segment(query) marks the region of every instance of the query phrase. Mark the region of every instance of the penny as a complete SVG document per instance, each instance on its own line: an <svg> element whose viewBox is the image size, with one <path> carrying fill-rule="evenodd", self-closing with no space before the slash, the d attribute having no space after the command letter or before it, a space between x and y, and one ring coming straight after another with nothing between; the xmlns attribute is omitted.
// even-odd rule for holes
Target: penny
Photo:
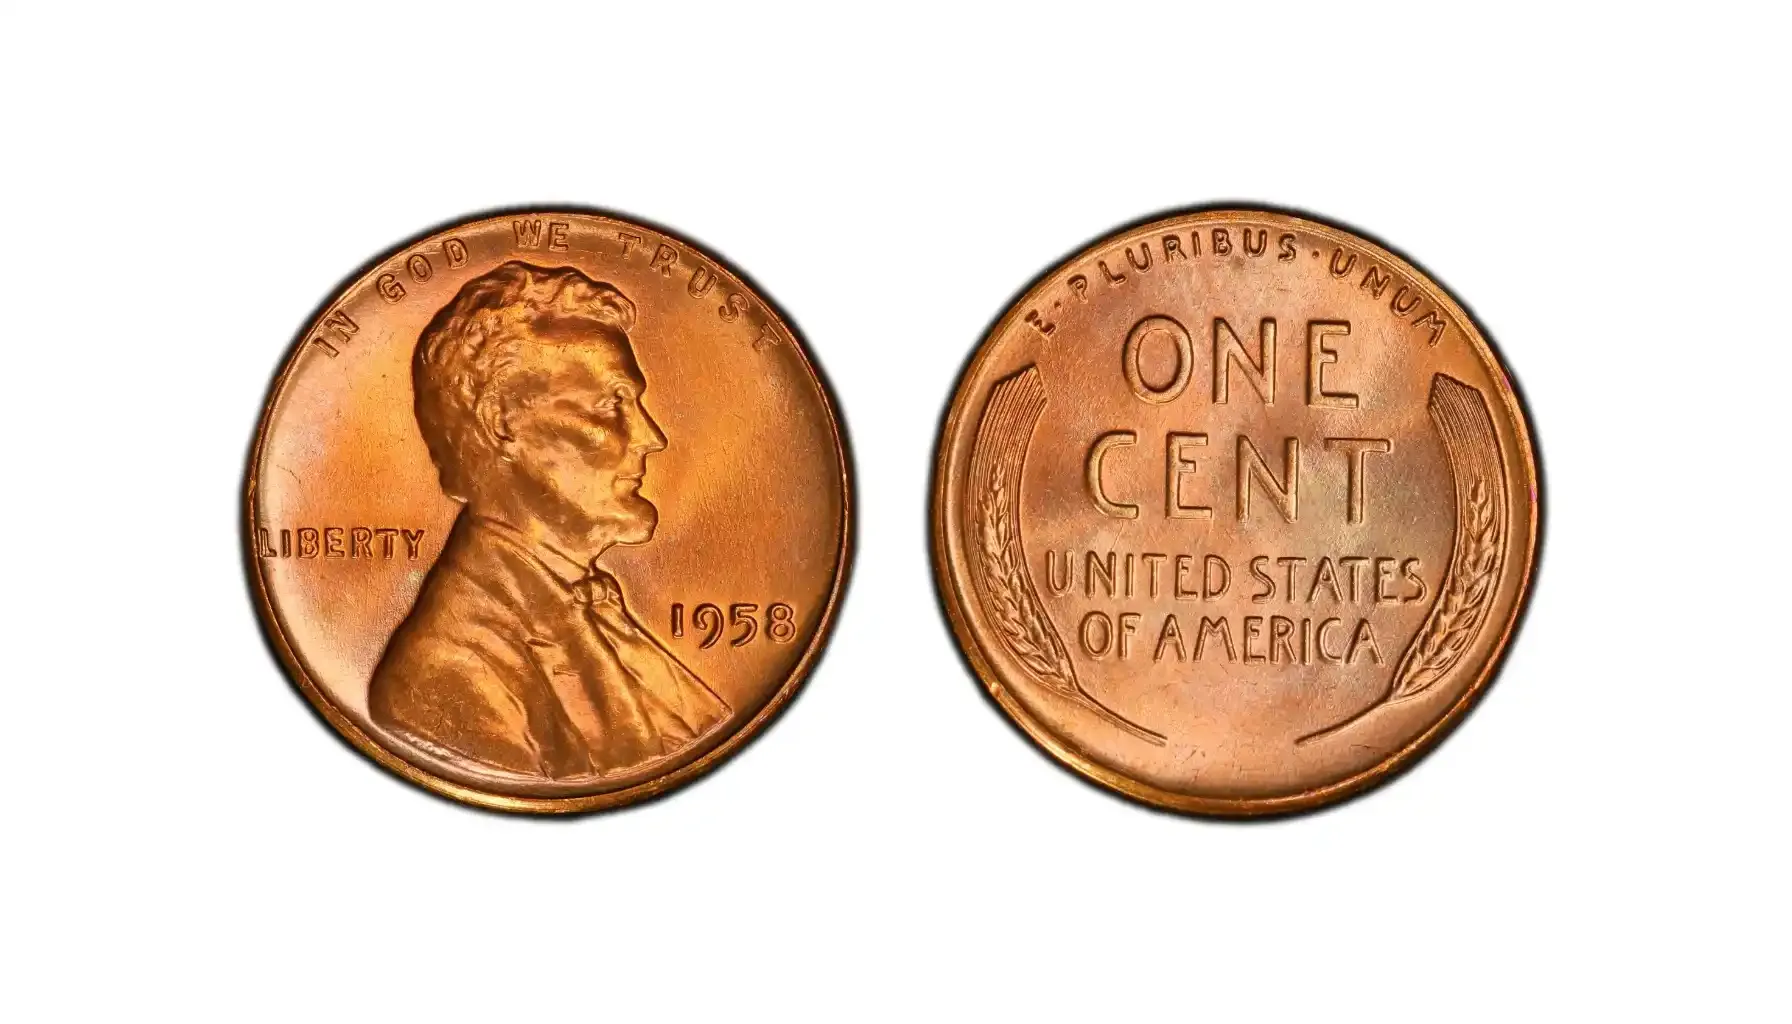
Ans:
<svg viewBox="0 0 1792 1024"><path fill-rule="evenodd" d="M1263 210L1217 210L1162 219L1109 236L1046 274L990 330L963 375L943 427L934 479L933 529L936 577L951 624L971 666L1002 709L1056 759L1094 781L1152 805L1207 815L1256 815L1318 807L1375 784L1436 742L1488 686L1525 601L1538 541L1538 470L1523 411L1502 365L1471 317L1433 279L1378 245L1334 226Z"/></svg>
<svg viewBox="0 0 1792 1024"><path fill-rule="evenodd" d="M623 805L683 784L733 753L791 698L822 648L848 566L849 494L844 448L830 398L797 335L759 291L698 245L655 227L583 212L540 210L463 222L388 252L334 296L299 337L266 402L246 479L246 537L253 584L270 639L305 698L355 747L400 776L459 801L510 811L565 812Z"/></svg>

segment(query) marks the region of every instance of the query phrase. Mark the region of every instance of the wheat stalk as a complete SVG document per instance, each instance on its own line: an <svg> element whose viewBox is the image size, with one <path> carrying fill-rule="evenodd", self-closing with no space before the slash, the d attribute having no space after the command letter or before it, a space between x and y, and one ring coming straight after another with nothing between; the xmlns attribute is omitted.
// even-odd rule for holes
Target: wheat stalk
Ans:
<svg viewBox="0 0 1792 1024"><path fill-rule="evenodd" d="M1046 401L1037 368L1030 366L993 386L974 440L968 475L972 496L965 519L966 530L975 540L973 564L975 587L988 618L993 621L1004 647L1034 678L1051 691L1072 700L1120 728L1148 742L1161 746L1166 738L1124 719L1082 689L1067 651L1040 602L1027 571L1019 533L1019 519L1015 495L1031 434Z"/></svg>
<svg viewBox="0 0 1792 1024"><path fill-rule="evenodd" d="M1402 657L1380 699L1347 719L1297 739L1297 745L1336 732L1379 708L1423 694L1448 675L1477 636L1492 603L1505 555L1506 498L1503 463L1489 410L1480 391L1440 373L1434 377L1429 407L1450 461L1457 499L1456 533L1451 560L1436 602Z"/></svg>

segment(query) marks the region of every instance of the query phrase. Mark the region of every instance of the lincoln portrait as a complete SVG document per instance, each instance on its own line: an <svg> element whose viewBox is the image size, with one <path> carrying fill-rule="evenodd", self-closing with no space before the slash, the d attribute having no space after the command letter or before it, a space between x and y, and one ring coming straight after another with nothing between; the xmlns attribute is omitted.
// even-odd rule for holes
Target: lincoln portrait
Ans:
<svg viewBox="0 0 1792 1024"><path fill-rule="evenodd" d="M643 627L627 607L620 584L597 563L610 546L648 543L655 533L659 511L640 492L649 456L666 448L666 438L643 402L647 385L629 342L637 310L619 290L573 269L509 262L467 283L432 319L418 338L412 363L416 419L445 491L463 507L409 614L392 634L369 684L369 710L374 723L419 748L484 769L558 782L614 774L686 750L730 715L729 706Z"/></svg>

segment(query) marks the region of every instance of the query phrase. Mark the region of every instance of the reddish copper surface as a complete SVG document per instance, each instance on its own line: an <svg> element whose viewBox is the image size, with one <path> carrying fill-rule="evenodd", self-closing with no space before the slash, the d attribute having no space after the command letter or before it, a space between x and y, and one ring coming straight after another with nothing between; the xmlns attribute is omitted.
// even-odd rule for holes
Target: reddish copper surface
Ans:
<svg viewBox="0 0 1792 1024"><path fill-rule="evenodd" d="M849 511L843 447L831 404L797 337L756 291L695 245L654 228L586 213L538 211L461 223L393 252L335 296L305 333L273 386L252 458L246 499L251 566L269 631L300 689L345 737L384 766L441 793L489 807L537 811L582 810L631 802L684 781L719 761L761 726L799 685L824 639L845 573Z"/></svg>
<svg viewBox="0 0 1792 1024"><path fill-rule="evenodd" d="M1107 786L1157 805L1207 814L1260 814L1317 806L1368 786L1433 742L1487 684L1525 599L1538 534L1537 469L1523 414L1504 370L1470 318L1441 288L1403 260L1341 229L1275 213L1241 210L1179 216L1114 234L1050 272L991 330L962 378L943 431L934 495L935 565L951 622L976 672L1013 720L1060 761Z"/></svg>

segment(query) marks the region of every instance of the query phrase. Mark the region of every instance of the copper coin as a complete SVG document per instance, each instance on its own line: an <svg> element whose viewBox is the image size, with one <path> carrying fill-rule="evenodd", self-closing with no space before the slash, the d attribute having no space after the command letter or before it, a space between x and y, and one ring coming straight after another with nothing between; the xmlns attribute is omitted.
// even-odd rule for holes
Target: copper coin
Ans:
<svg viewBox="0 0 1792 1024"><path fill-rule="evenodd" d="M247 545L255 591L271 639L303 694L351 744L402 777L458 800L508 811L564 812L623 805L682 784L732 754L790 699L821 650L848 568L849 495L844 447L830 399L796 334L761 294L712 254L660 228L585 212L540 210L462 222L387 253L333 297L298 339L267 400L246 478Z"/></svg>
<svg viewBox="0 0 1792 1024"><path fill-rule="evenodd" d="M1539 534L1538 471L1524 414L1505 370L1472 319L1434 280L1378 245L1334 226L1263 210L1218 210L1173 217L1117 232L1045 274L990 330L962 377L939 441L933 508L935 569L949 618L972 667L1005 712L1053 756L1090 779L1153 805L1198 813L1251 816L1320 806L1376 783L1438 739L1488 685L1526 599Z"/></svg>

